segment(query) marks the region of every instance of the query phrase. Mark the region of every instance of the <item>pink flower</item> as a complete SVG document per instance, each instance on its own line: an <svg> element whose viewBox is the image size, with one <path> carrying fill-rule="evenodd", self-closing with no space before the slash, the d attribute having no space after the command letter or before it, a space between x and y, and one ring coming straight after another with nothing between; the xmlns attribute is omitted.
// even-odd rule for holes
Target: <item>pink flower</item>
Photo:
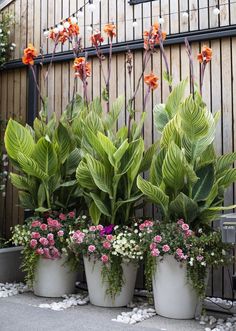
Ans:
<svg viewBox="0 0 236 331"><path fill-rule="evenodd" d="M60 230L57 232L57 234L59 237L63 237L64 233L64 231Z"/></svg>
<svg viewBox="0 0 236 331"><path fill-rule="evenodd" d="M100 224L96 226L96 228L98 231L102 231L104 227Z"/></svg>
<svg viewBox="0 0 236 331"><path fill-rule="evenodd" d="M31 234L31 238L35 239L39 239L40 238L40 234L37 232L32 232Z"/></svg>
<svg viewBox="0 0 236 331"><path fill-rule="evenodd" d="M53 259L59 258L60 256L59 250L57 248L53 247L51 249L51 255Z"/></svg>
<svg viewBox="0 0 236 331"><path fill-rule="evenodd" d="M55 241L54 240L50 240L49 243L50 246L54 246L55 245Z"/></svg>
<svg viewBox="0 0 236 331"><path fill-rule="evenodd" d="M151 255L156 257L159 256L160 252L159 250L155 248L155 250L154 248L151 252Z"/></svg>
<svg viewBox="0 0 236 331"><path fill-rule="evenodd" d="M74 218L75 217L75 213L76 212L72 211L68 213L68 215L70 218Z"/></svg>
<svg viewBox="0 0 236 331"><path fill-rule="evenodd" d="M50 232L47 236L47 239L50 241L54 240L54 235L51 233Z"/></svg>
<svg viewBox="0 0 236 331"><path fill-rule="evenodd" d="M188 229L185 233L185 236L188 237L192 235L193 233L193 231L189 230Z"/></svg>
<svg viewBox="0 0 236 331"><path fill-rule="evenodd" d="M156 243L151 243L150 246L150 250L154 250L156 247Z"/></svg>
<svg viewBox="0 0 236 331"><path fill-rule="evenodd" d="M142 231L146 228L149 228L153 226L153 222L149 220L146 220L141 224L139 226L140 231Z"/></svg>
<svg viewBox="0 0 236 331"><path fill-rule="evenodd" d="M31 227L40 227L41 223L40 221L36 220L35 220L31 223Z"/></svg>
<svg viewBox="0 0 236 331"><path fill-rule="evenodd" d="M47 246L49 243L50 242L46 239L48 238L42 237L39 239L39 241L43 246Z"/></svg>
<svg viewBox="0 0 236 331"><path fill-rule="evenodd" d="M60 229L62 225L56 220L54 220L50 218L48 218L47 221L49 227L57 229Z"/></svg>
<svg viewBox="0 0 236 331"><path fill-rule="evenodd" d="M140 232L141 230L142 232L145 228L145 224L143 223L139 225Z"/></svg>
<svg viewBox="0 0 236 331"><path fill-rule="evenodd" d="M66 220L66 215L62 213L60 213L59 216L60 220L64 220L62 221Z"/></svg>
<svg viewBox="0 0 236 331"><path fill-rule="evenodd" d="M200 255L199 254L196 258L197 261L200 262L204 259L204 257Z"/></svg>
<svg viewBox="0 0 236 331"><path fill-rule="evenodd" d="M103 247L106 249L110 249L111 247L111 246L110 242L107 241L103 243Z"/></svg>
<svg viewBox="0 0 236 331"><path fill-rule="evenodd" d="M154 237L153 240L154 242L159 243L162 241L162 237L159 235L158 235Z"/></svg>
<svg viewBox="0 0 236 331"><path fill-rule="evenodd" d="M47 224L41 224L40 228L42 231L46 231L47 229Z"/></svg>
<svg viewBox="0 0 236 331"><path fill-rule="evenodd" d="M112 241L113 237L110 233L109 235L106 236L106 238L108 241Z"/></svg>
<svg viewBox="0 0 236 331"><path fill-rule="evenodd" d="M164 252L168 252L170 249L169 245L165 244L167 245L163 245L162 249Z"/></svg>
<svg viewBox="0 0 236 331"><path fill-rule="evenodd" d="M189 230L189 225L185 223L183 224L182 225L182 229L185 231Z"/></svg>
<svg viewBox="0 0 236 331"><path fill-rule="evenodd" d="M96 249L97 248L93 245L89 245L88 247L88 251L91 253L95 251Z"/></svg>
<svg viewBox="0 0 236 331"><path fill-rule="evenodd" d="M109 261L109 257L107 255L103 254L101 258L101 260L103 263L107 263Z"/></svg>
<svg viewBox="0 0 236 331"><path fill-rule="evenodd" d="M38 255L43 255L44 254L44 250L41 248L37 248L39 249L36 249L35 253Z"/></svg>
<svg viewBox="0 0 236 331"><path fill-rule="evenodd" d="M72 235L72 239L78 244L81 244L83 242L85 235L86 234L82 232L78 230L79 231L77 231Z"/></svg>
<svg viewBox="0 0 236 331"><path fill-rule="evenodd" d="M178 225L180 225L184 224L184 220L183 219L179 219L177 222Z"/></svg>
<svg viewBox="0 0 236 331"><path fill-rule="evenodd" d="M49 259L51 259L51 254L50 256L49 248L45 248L43 249L44 255L45 257Z"/></svg>
<svg viewBox="0 0 236 331"><path fill-rule="evenodd" d="M94 232L96 231L96 226L90 226L89 229L89 231Z"/></svg>
<svg viewBox="0 0 236 331"><path fill-rule="evenodd" d="M37 241L36 239L31 239L30 243L30 247L33 248L35 248L36 247L38 242Z"/></svg>
<svg viewBox="0 0 236 331"><path fill-rule="evenodd" d="M183 254L183 253L182 249L178 248L177 247L176 253L180 258Z"/></svg>

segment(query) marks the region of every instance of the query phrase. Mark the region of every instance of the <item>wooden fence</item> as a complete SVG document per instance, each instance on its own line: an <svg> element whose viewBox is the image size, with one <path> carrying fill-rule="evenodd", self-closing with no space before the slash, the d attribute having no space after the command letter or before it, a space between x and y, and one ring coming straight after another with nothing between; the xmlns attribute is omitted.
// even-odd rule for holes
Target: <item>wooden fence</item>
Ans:
<svg viewBox="0 0 236 331"><path fill-rule="evenodd" d="M200 73L196 57L203 44L209 45L213 50L213 61L207 68L203 95L206 103L213 113L217 111L221 111L221 119L217 127L216 142L216 149L219 154L233 151L236 142L234 133L236 124L234 120L236 113L236 34L235 30L236 18L236 2L232 1L205 0L157 1L148 2L131 6L128 1L104 0L97 5L97 10L90 14L86 11L84 17L80 21L81 33L84 37L86 47L90 47L89 37L91 32L86 28L92 24L93 28L100 28L107 22L113 19L117 26L117 36L115 41L118 51L114 54L112 62L111 91L111 98L114 99L119 95L129 96L129 87L126 66L126 44L133 49L133 64L132 87L134 87L142 70L143 53L141 40L143 31L147 29L161 15L165 20L163 28L168 34L166 50L175 84L189 75L188 59L183 42L184 35L189 35L195 61L195 79L199 81ZM4 71L0 72L0 118L6 120L10 117L20 119L25 122L32 108L28 101L31 93L28 84L27 69L21 66L19 59L25 46L31 41L38 49L41 44L45 54L52 52L52 45L43 35L42 30L59 22L80 8L87 1L65 0L57 0L54 7L54 1L44 0L16 0L3 10L15 13L16 17L15 29L12 33L12 38L17 44L13 60ZM68 61L63 60L63 53L68 54L70 45L66 44L58 50L52 70L50 71L48 83L44 86L42 69L38 70L39 82L44 94L48 95L50 112L55 111L59 116L72 96L74 78L73 73L72 62L68 56ZM10 226L23 222L23 211L17 205L18 201L17 192L8 181L6 198L0 198L0 232L10 237ZM152 108L157 103L164 102L168 94L168 88L166 83L160 79L158 88L153 94L146 108L147 114L144 130L145 145L149 145L158 138L153 122ZM232 294L229 277L227 269L222 268L211 273L209 285L209 295L231 298ZM100 73L99 63L95 56L89 58L92 64L92 76L89 80L89 94L91 99L100 95L104 85ZM159 51L153 57L146 72L154 71L160 78L165 69ZM139 92L135 101L137 113L135 118L140 118L144 101L145 87L142 83ZM233 185L227 192L225 198L227 204L236 203L236 189ZM123 110L119 121L120 125L126 123L127 115ZM213 15L213 8L216 4L222 10L219 16ZM183 17L182 12L188 10L189 18ZM78 83L77 90L79 94L82 90L82 86ZM135 19L138 25L134 29L132 24ZM234 271L230 267L230 275ZM145 211L150 213L150 207Z"/></svg>

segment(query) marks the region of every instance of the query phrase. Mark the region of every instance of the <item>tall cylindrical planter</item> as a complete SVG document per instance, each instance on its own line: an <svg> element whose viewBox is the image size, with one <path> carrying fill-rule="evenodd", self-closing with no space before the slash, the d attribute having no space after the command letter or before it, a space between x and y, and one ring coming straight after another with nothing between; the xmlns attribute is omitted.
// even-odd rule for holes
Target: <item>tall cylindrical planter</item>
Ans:
<svg viewBox="0 0 236 331"><path fill-rule="evenodd" d="M35 275L34 285L33 287L35 295L45 297L60 297L65 294L70 294L75 293L75 284L77 276L77 271L71 271L70 267L66 262L66 257L64 257L53 260L40 257L36 268Z"/></svg>
<svg viewBox="0 0 236 331"><path fill-rule="evenodd" d="M182 263L177 261L174 257L170 255L166 255L162 260L158 257L155 273L153 277L153 291L154 297L155 307L157 314L168 318L181 319L190 319L194 318L198 303L199 302L197 294L187 279L187 267L186 263Z"/></svg>
<svg viewBox="0 0 236 331"><path fill-rule="evenodd" d="M123 284L121 292L116 295L115 298L111 298L106 292L108 288L108 283L103 282L102 275L102 262L91 258L84 257L84 261L86 277L89 295L90 301L93 305L104 307L122 307L127 305L131 301L133 297L136 279L138 266L133 263L122 263L124 284Z"/></svg>

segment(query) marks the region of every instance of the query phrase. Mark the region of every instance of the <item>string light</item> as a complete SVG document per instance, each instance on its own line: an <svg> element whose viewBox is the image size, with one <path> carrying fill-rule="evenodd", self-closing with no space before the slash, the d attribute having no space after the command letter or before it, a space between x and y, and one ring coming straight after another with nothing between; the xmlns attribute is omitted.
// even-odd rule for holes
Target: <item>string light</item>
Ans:
<svg viewBox="0 0 236 331"><path fill-rule="evenodd" d="M91 12L93 12L96 8L94 4L93 5L93 0L89 0L89 3L87 9Z"/></svg>
<svg viewBox="0 0 236 331"><path fill-rule="evenodd" d="M164 24L165 21L163 17L159 16L158 19L158 23L160 24Z"/></svg>
<svg viewBox="0 0 236 331"><path fill-rule="evenodd" d="M78 21L76 17L73 15L71 18L71 23L73 24L77 24Z"/></svg>
<svg viewBox="0 0 236 331"><path fill-rule="evenodd" d="M184 12L182 15L183 18L188 18L189 16L188 12Z"/></svg>
<svg viewBox="0 0 236 331"><path fill-rule="evenodd" d="M133 26L134 28L138 26L138 24L136 18L135 18L133 22Z"/></svg>
<svg viewBox="0 0 236 331"><path fill-rule="evenodd" d="M220 14L220 9L216 7L215 9L214 7L213 13L216 17L217 16Z"/></svg>
<svg viewBox="0 0 236 331"><path fill-rule="evenodd" d="M77 17L80 18L84 16L83 10L81 7L77 13Z"/></svg>
<svg viewBox="0 0 236 331"><path fill-rule="evenodd" d="M87 31L92 32L93 30L93 28L92 23L91 25L87 27Z"/></svg>

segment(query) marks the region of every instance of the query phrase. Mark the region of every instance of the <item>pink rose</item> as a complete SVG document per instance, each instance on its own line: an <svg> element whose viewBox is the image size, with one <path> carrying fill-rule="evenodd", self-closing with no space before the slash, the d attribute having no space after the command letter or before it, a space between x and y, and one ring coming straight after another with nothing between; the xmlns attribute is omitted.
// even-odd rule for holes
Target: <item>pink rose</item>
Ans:
<svg viewBox="0 0 236 331"><path fill-rule="evenodd" d="M184 220L183 219L179 219L177 222L178 225L180 225L184 224Z"/></svg>
<svg viewBox="0 0 236 331"><path fill-rule="evenodd" d="M143 223L139 225L140 232L141 230L142 232L145 228L145 224Z"/></svg>
<svg viewBox="0 0 236 331"><path fill-rule="evenodd" d="M162 237L159 235L158 235L154 237L153 240L154 242L159 243L162 241Z"/></svg>
<svg viewBox="0 0 236 331"><path fill-rule="evenodd" d="M50 240L49 243L50 246L54 246L55 245L55 241L54 240Z"/></svg>
<svg viewBox="0 0 236 331"><path fill-rule="evenodd" d="M185 223L183 224L182 225L182 229L185 231L189 230L189 225Z"/></svg>
<svg viewBox="0 0 236 331"><path fill-rule="evenodd" d="M30 246L31 248L35 248L37 245L37 240L35 239L31 239L30 242Z"/></svg>
<svg viewBox="0 0 236 331"><path fill-rule="evenodd" d="M104 227L100 224L96 226L96 228L98 231L102 231Z"/></svg>
<svg viewBox="0 0 236 331"><path fill-rule="evenodd" d="M40 227L41 223L40 221L36 220L35 220L31 223L31 227Z"/></svg>
<svg viewBox="0 0 236 331"><path fill-rule="evenodd" d="M44 254L44 250L41 248L37 248L39 249L36 249L35 253L38 255L43 255Z"/></svg>
<svg viewBox="0 0 236 331"><path fill-rule="evenodd" d="M47 259L51 259L51 254L50 256L49 248L45 248L43 249L44 255Z"/></svg>
<svg viewBox="0 0 236 331"><path fill-rule="evenodd" d="M41 224L40 228L42 231L46 231L47 229L47 224Z"/></svg>
<svg viewBox="0 0 236 331"><path fill-rule="evenodd" d="M107 241L103 243L103 247L106 249L110 249L111 247L111 246L110 242Z"/></svg>
<svg viewBox="0 0 236 331"><path fill-rule="evenodd" d="M200 255L199 254L196 258L198 262L201 262L204 258L204 257Z"/></svg>
<svg viewBox="0 0 236 331"><path fill-rule="evenodd" d="M66 220L66 215L62 213L60 213L59 216L60 220L64 220L62 221Z"/></svg>
<svg viewBox="0 0 236 331"><path fill-rule="evenodd" d="M193 231L189 230L188 229L185 233L185 236L188 237L192 235L193 233Z"/></svg>
<svg viewBox="0 0 236 331"><path fill-rule="evenodd" d="M109 235L106 236L106 238L108 241L112 241L113 237L110 233Z"/></svg>
<svg viewBox="0 0 236 331"><path fill-rule="evenodd" d="M155 257L159 256L160 252L159 250L155 248L155 250L154 248L151 252L151 255Z"/></svg>
<svg viewBox="0 0 236 331"><path fill-rule="evenodd" d="M169 245L163 245L162 249L164 252L168 252L170 249Z"/></svg>
<svg viewBox="0 0 236 331"><path fill-rule="evenodd" d="M46 239L48 238L42 237L39 239L39 241L43 246L47 246L49 243L50 242Z"/></svg>
<svg viewBox="0 0 236 331"><path fill-rule="evenodd" d="M178 248L176 251L176 253L178 256L182 256L183 254L183 253L182 249Z"/></svg>
<svg viewBox="0 0 236 331"><path fill-rule="evenodd" d="M54 234L50 233L47 235L47 239L50 241L54 240Z"/></svg>
<svg viewBox="0 0 236 331"><path fill-rule="evenodd" d="M47 221L49 227L57 229L60 229L62 225L57 220L49 219Z"/></svg>
<svg viewBox="0 0 236 331"><path fill-rule="evenodd" d="M109 261L109 257L107 255L103 254L101 258L101 260L103 263L107 263Z"/></svg>
<svg viewBox="0 0 236 331"><path fill-rule="evenodd" d="M156 243L151 243L150 246L150 250L154 250L156 247Z"/></svg>
<svg viewBox="0 0 236 331"><path fill-rule="evenodd" d="M78 230L79 231L77 231L72 235L72 239L78 244L80 244L84 241L85 233L82 232Z"/></svg>
<svg viewBox="0 0 236 331"><path fill-rule="evenodd" d="M31 238L34 239L39 239L40 238L40 234L37 232L32 232L31 234Z"/></svg>
<svg viewBox="0 0 236 331"><path fill-rule="evenodd" d="M59 250L57 248L53 247L51 249L51 255L53 259L59 258L60 256Z"/></svg>
<svg viewBox="0 0 236 331"><path fill-rule="evenodd" d="M63 230L59 230L57 233L57 234L59 237L63 237L64 233L64 231Z"/></svg>
<svg viewBox="0 0 236 331"><path fill-rule="evenodd" d="M68 215L70 218L74 218L75 217L75 213L76 212L72 211L68 213Z"/></svg>
<svg viewBox="0 0 236 331"><path fill-rule="evenodd" d="M89 231L94 232L96 231L96 226L90 226L89 229Z"/></svg>
<svg viewBox="0 0 236 331"><path fill-rule="evenodd" d="M92 253L93 252L97 249L96 248L94 245L89 245L88 247L88 251Z"/></svg>

